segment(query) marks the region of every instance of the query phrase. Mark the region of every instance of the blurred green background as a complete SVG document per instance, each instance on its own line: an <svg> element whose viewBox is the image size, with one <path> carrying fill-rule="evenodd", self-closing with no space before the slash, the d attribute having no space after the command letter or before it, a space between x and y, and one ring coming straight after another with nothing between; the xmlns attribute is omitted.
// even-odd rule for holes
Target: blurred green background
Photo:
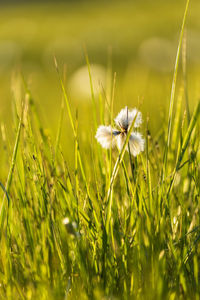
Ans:
<svg viewBox="0 0 200 300"><path fill-rule="evenodd" d="M12 106L12 90L18 91L17 84L13 79L16 73L22 72L30 88L41 113L45 126L56 133L62 97L57 74L55 69L53 57L55 55L62 70L65 65L66 75L66 84L73 108L79 110L80 127L90 128L91 122L90 114L92 107L89 92L89 81L84 52L86 47L92 67L92 74L96 92L103 88L103 98L109 91L110 74L116 73L116 89L114 105L115 114L125 105L132 107L137 106L138 100L142 100L142 110L145 116L150 114L151 128L155 131L168 106L175 58L179 34L186 1L180 0L154 0L114 1L48 1L50 2L32 1L21 2L15 1L2 1L0 7L0 102L1 106L0 117L6 124L10 125ZM200 94L199 75L200 59L200 0L193 0L190 4L187 22L187 79L189 99L191 107ZM66 140L69 134L66 122L66 130L62 131ZM179 81L183 80L180 74Z"/></svg>

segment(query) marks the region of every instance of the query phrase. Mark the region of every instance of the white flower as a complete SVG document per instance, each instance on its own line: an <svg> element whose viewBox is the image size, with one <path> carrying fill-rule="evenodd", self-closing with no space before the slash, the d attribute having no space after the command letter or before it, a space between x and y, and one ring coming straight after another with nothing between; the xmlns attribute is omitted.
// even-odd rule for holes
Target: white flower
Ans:
<svg viewBox="0 0 200 300"><path fill-rule="evenodd" d="M130 152L135 156L136 156L142 151L144 151L144 140L139 132L134 132L132 133L131 133L129 141L130 148Z"/></svg>
<svg viewBox="0 0 200 300"><path fill-rule="evenodd" d="M129 110L126 106L125 108L120 111L120 112L114 120L116 125L119 129L114 129L110 126L104 126L102 125L97 129L96 138L103 148L108 149L117 145L120 151L121 150L124 144L126 139L127 133L134 119L135 119L134 123L134 127L137 128L141 125L142 121L142 117L141 112L139 112L135 107L133 110ZM129 141L130 151L133 156L137 156L141 151L144 151L144 140L139 132L132 132L130 136ZM128 150L128 147L125 149Z"/></svg>
<svg viewBox="0 0 200 300"><path fill-rule="evenodd" d="M136 119L134 125L135 128L139 127L142 123L142 117L141 112L140 112L135 108L132 110L128 110L128 109L126 106L125 108L121 110L115 119L115 124L124 129L129 129L129 127L134 119L136 117ZM137 115L137 118L136 116Z"/></svg>
<svg viewBox="0 0 200 300"><path fill-rule="evenodd" d="M96 138L100 144L101 144L103 148L108 149L112 146L112 147L114 146L116 141L114 140L112 134L113 136L113 131L111 126L104 126L102 125L98 127L96 135Z"/></svg>

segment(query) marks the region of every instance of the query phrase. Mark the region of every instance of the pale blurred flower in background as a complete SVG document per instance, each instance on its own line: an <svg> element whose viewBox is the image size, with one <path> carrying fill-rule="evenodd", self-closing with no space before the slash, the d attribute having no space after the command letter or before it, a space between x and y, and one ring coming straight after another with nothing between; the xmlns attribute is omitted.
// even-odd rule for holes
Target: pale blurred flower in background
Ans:
<svg viewBox="0 0 200 300"><path fill-rule="evenodd" d="M91 91L90 80L88 70L88 66L86 65L81 67L73 73L70 80L69 85L70 90L74 97L78 98L79 99L90 99L91 97ZM97 95L103 89L101 88L105 88L106 80L106 71L104 67L100 65L96 64L90 66L92 82L94 91L94 94Z"/></svg>

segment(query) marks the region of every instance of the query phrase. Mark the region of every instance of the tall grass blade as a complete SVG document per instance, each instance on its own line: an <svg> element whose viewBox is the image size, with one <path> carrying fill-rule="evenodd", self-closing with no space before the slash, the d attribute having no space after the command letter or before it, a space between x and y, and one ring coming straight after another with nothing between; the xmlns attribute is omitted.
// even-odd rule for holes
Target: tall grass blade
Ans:
<svg viewBox="0 0 200 300"><path fill-rule="evenodd" d="M97 129L97 113L95 97L94 93L94 89L92 79L91 68L88 55L85 47L85 57L88 68L88 72L90 84L91 94L92 101L93 107L94 118L95 130Z"/></svg>
<svg viewBox="0 0 200 300"><path fill-rule="evenodd" d="M190 113L189 102L187 86L187 32L185 29L183 37L182 50L182 64L183 74L184 90L185 98L186 108L188 124L189 124L190 120Z"/></svg>
<svg viewBox="0 0 200 300"><path fill-rule="evenodd" d="M173 175L171 179L168 191L168 196L170 192L175 178L176 172L180 169L183 157L187 148L189 144L190 139L192 132L195 127L196 124L199 117L200 111L200 103L199 101L195 109L192 117L188 128L184 138L183 141L182 145L179 148L179 152L178 150L176 165L174 169Z"/></svg>
<svg viewBox="0 0 200 300"><path fill-rule="evenodd" d="M12 181L14 168L16 163L16 160L18 149L20 139L20 135L22 124L23 112L23 108L22 111L22 115L19 121L18 127L16 135L15 143L14 147L13 152L10 169L9 172L7 179L6 186L5 185L6 196L7 194L9 195L11 185ZM6 212L6 210L5 203L6 199L4 194L3 200L1 205L0 216L0 234L1 236L4 224ZM9 206L9 201L8 204Z"/></svg>
<svg viewBox="0 0 200 300"><path fill-rule="evenodd" d="M168 153L170 145L171 135L171 130L173 114L173 110L175 95L175 91L177 78L179 62L181 50L181 47L183 38L184 30L188 8L190 0L187 0L187 1L183 18L181 30L179 40L176 57L175 64L174 73L172 83L171 93L169 109L168 124L167 137L167 141L164 154L163 165L163 173L162 175L163 179L165 178L167 165L168 159Z"/></svg>

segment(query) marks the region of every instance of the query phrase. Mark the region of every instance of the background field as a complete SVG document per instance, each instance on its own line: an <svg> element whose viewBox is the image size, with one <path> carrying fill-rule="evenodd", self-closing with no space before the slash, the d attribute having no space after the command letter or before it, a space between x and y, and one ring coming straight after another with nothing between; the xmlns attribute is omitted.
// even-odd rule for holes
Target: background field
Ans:
<svg viewBox="0 0 200 300"><path fill-rule="evenodd" d="M0 218L0 299L180 299L199 299L200 269L199 240L200 154L199 150L200 130L198 101L200 94L200 4L198 0L191 1L188 11L180 56L175 95L171 97L174 68L181 27L186 3L181 0L158 1L139 0L135 1L71 1L45 2L33 1L27 2L3 1L0 5L0 164L1 205ZM144 121L141 130L146 144L144 153L131 160L127 152L118 154L117 150L103 150L95 139L96 129L101 124L110 125L118 112L127 105L130 108L139 107ZM119 166L117 177L112 171L119 159ZM174 104L173 109L169 115L170 98Z"/></svg>
<svg viewBox="0 0 200 300"><path fill-rule="evenodd" d="M9 5L1 5L0 16L0 83L1 117L9 121L11 105L11 94L10 90L12 73L17 70L21 71L29 84L35 99L40 106L46 126L55 132L56 125L58 118L61 100L61 94L54 66L53 55L57 57L60 67L66 65L66 81L67 89L70 90L70 78L78 68L85 65L84 48L86 46L90 63L102 65L107 73L108 64L112 64L112 73L117 72L117 79L114 111L117 112L125 103L132 107L136 105L139 98L143 100L143 109L144 115L151 107L151 125L155 130L158 124L153 121L160 122L161 111L167 107L170 93L172 74L180 27L185 5L184 1L104 1L73 1L54 4L50 2L42 3L34 2L17 4L14 2ZM191 1L190 8L187 20L188 60L188 86L189 98L192 106L193 101L199 94L199 88L200 38L199 1ZM72 96L73 108L86 109L86 113L79 114L80 121L84 120L84 126L90 127L90 120L86 117L91 108L91 101L82 101L82 97L74 93ZM76 84L76 90L80 89L80 84ZM108 75L105 80L104 87L108 81ZM45 112L48 105L48 114ZM68 137L63 132L65 139ZM86 71L85 77L89 76Z"/></svg>

